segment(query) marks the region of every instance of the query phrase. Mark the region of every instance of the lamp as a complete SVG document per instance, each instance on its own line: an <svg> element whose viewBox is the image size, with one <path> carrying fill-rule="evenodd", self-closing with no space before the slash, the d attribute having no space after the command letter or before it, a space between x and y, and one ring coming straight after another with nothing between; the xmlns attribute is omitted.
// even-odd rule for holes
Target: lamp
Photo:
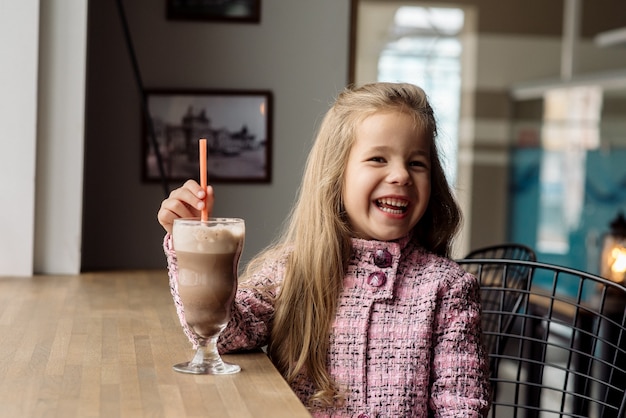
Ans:
<svg viewBox="0 0 626 418"><path fill-rule="evenodd" d="M606 235L603 241L603 247L600 262L600 275L617 283L623 283L626 279L626 220L622 212L619 212L616 218L610 224L610 233Z"/></svg>

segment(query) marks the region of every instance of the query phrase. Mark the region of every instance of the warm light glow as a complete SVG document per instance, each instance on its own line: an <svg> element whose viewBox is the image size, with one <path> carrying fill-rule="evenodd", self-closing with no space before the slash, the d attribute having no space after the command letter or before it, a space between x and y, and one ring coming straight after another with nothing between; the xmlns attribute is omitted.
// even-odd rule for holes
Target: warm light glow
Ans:
<svg viewBox="0 0 626 418"><path fill-rule="evenodd" d="M607 235L604 240L604 245L601 257L600 274L603 277L622 284L626 278L626 240L622 238L611 235Z"/></svg>
<svg viewBox="0 0 626 418"><path fill-rule="evenodd" d="M614 273L622 273L622 274L626 272L626 248L622 247L615 247L611 252L611 258L614 260L611 264L611 271Z"/></svg>

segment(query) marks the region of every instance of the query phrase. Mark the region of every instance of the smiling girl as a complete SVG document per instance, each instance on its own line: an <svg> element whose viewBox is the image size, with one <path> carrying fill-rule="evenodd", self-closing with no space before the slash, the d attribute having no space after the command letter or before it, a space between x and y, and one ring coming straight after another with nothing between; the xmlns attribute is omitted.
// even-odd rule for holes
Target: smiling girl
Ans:
<svg viewBox="0 0 626 418"><path fill-rule="evenodd" d="M267 347L270 358L315 417L479 417L488 414L489 390L487 355L481 341L479 292L477 280L449 259L451 243L462 217L442 170L436 145L436 120L423 90L411 84L376 83L344 90L324 118L308 160L298 198L286 229L278 241L253 259L246 268L233 308L233 317L219 341L221 352ZM174 218L198 216L206 204L211 212L215 196L210 186L206 192L192 179L163 201L157 217L167 232L163 245L168 259L172 295L178 301L176 257L171 245L171 228ZM186 327L181 309L181 324Z"/></svg>

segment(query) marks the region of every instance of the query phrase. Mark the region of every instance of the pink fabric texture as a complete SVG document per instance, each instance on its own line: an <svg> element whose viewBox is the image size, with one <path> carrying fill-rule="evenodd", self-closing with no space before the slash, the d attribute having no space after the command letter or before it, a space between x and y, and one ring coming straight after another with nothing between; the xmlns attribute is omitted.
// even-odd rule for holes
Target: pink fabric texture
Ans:
<svg viewBox="0 0 626 418"><path fill-rule="evenodd" d="M397 242L384 242L353 239L353 250L330 339L328 358L329 371L344 393L346 401L341 407L311 411L314 417L480 417L488 412L490 391L487 355L481 340L479 291L475 277L465 272L455 262L424 251L408 239ZM266 260L265 266L252 280L253 286L239 287L231 320L219 341L220 352L229 352L263 347L268 343L274 310L271 295L255 289L255 285L272 286L279 292L285 266L285 259ZM164 247L168 262L171 289L183 329L195 346L195 340L184 320L184 310L177 293L176 280L176 259L169 236L165 236ZM304 378L292 384L292 388L305 404L312 393L312 384Z"/></svg>

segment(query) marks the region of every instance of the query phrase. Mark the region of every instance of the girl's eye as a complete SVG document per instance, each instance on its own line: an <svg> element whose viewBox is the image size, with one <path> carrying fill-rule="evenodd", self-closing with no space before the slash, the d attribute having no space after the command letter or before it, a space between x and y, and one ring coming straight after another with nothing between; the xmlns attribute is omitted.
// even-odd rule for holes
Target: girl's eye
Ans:
<svg viewBox="0 0 626 418"><path fill-rule="evenodd" d="M382 163L385 162L385 161L383 157L371 157L369 160L369 161Z"/></svg>
<svg viewBox="0 0 626 418"><path fill-rule="evenodd" d="M423 161L412 161L408 164L412 167L426 167L426 163Z"/></svg>

